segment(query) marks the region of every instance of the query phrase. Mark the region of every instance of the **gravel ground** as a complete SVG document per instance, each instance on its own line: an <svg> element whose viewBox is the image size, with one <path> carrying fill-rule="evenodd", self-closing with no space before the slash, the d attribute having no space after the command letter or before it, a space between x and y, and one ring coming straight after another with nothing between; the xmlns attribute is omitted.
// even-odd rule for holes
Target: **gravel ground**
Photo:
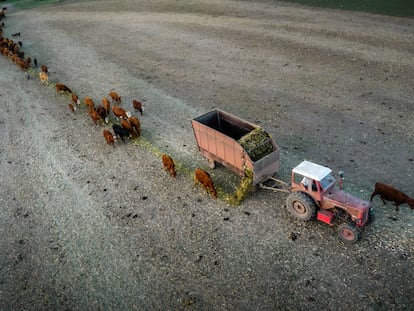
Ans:
<svg viewBox="0 0 414 311"><path fill-rule="evenodd" d="M319 222L302 223L293 219L285 208L286 194L258 190L237 207L227 205L223 199L214 200L193 184L192 173L197 165L207 169L207 163L198 152L191 127L191 119L216 107L262 125L281 146L281 178L288 181L290 169L305 158L346 172L344 189L367 200L376 181L390 183L413 197L414 147L414 20L358 13L310 8L273 1L120 1L70 1L19 11L9 5L4 30L5 37L19 31L25 53L50 68L50 81L65 83L82 98L89 95L97 104L112 88L121 94L123 106L130 110L132 99L142 100L145 108L141 121L143 130L141 139L108 146L102 136L102 129L110 126L92 123L83 104L74 114L67 109L70 98L39 82L36 67L31 70L32 78L28 80L20 69L4 56L0 56L0 128L2 135L0 141L0 310L7 310L144 310L412 310L414 285L414 212L404 205L397 214L391 202L384 206L377 197L373 203L376 213L376 222L364 231L362 241L346 246L338 240L336 229ZM240 179L231 172L220 167L209 171L222 192L232 192ZM178 164L178 176L174 180L163 170L160 158L162 151L170 154Z"/></svg>

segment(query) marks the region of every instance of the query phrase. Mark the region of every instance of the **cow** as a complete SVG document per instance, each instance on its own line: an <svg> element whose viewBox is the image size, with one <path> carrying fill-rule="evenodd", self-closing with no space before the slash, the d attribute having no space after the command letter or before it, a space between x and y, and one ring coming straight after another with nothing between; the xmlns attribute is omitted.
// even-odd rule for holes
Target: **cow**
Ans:
<svg viewBox="0 0 414 311"><path fill-rule="evenodd" d="M80 101L78 97L75 93L74 93L71 94L72 102L75 104L80 105Z"/></svg>
<svg viewBox="0 0 414 311"><path fill-rule="evenodd" d="M114 140L114 135L109 131L105 129L103 131L103 135L105 139L109 145L114 145L115 139Z"/></svg>
<svg viewBox="0 0 414 311"><path fill-rule="evenodd" d="M138 118L134 116L127 117L129 122L136 132L138 138L141 134L141 126L140 122Z"/></svg>
<svg viewBox="0 0 414 311"><path fill-rule="evenodd" d="M123 137L126 136L128 137L129 135L129 131L125 129L121 126L117 124L113 124L113 126L112 127L116 136L121 138L124 143L125 141Z"/></svg>
<svg viewBox="0 0 414 311"><path fill-rule="evenodd" d="M121 95L120 97L118 93L114 91L110 91L108 94L112 99L112 100L116 102L120 102L121 100Z"/></svg>
<svg viewBox="0 0 414 311"><path fill-rule="evenodd" d="M119 106L113 105L112 108L112 110L115 116L118 118L128 119L128 113L123 108Z"/></svg>
<svg viewBox="0 0 414 311"><path fill-rule="evenodd" d="M105 122L106 123L110 122L109 121L107 115L107 113L104 107L100 105L96 109L96 111Z"/></svg>
<svg viewBox="0 0 414 311"><path fill-rule="evenodd" d="M176 177L175 164L173 160L170 156L166 154L162 154L162 161L164 168L172 177Z"/></svg>
<svg viewBox="0 0 414 311"><path fill-rule="evenodd" d="M106 111L107 115L109 115L110 111L110 104L109 100L105 97L103 99L102 97L102 102L103 106Z"/></svg>
<svg viewBox="0 0 414 311"><path fill-rule="evenodd" d="M69 110L72 110L70 111L75 112L76 111L76 107L74 106L70 103L68 105Z"/></svg>
<svg viewBox="0 0 414 311"><path fill-rule="evenodd" d="M135 132L133 127L132 126L128 121L128 120L121 119L120 123L123 128L129 131L131 137L135 137L137 136Z"/></svg>
<svg viewBox="0 0 414 311"><path fill-rule="evenodd" d="M56 90L58 93L61 92L67 92L72 93L71 89L70 89L65 85L61 83L56 83L55 86Z"/></svg>
<svg viewBox="0 0 414 311"><path fill-rule="evenodd" d="M389 185L377 182L375 185L375 188L371 196L370 200L371 202L376 195L380 195L380 197L384 204L385 206L385 200L389 201L393 201L397 212L399 209L399 205L403 204L405 203L409 205L411 209L414 209L414 199L407 196L407 195L400 191L394 188Z"/></svg>
<svg viewBox="0 0 414 311"><path fill-rule="evenodd" d="M195 173L194 180L194 184L200 183L206 190L206 191L211 193L211 195L215 198L217 198L217 192L214 186L213 180L207 172L199 168L196 168Z"/></svg>
<svg viewBox="0 0 414 311"><path fill-rule="evenodd" d="M94 102L93 101L89 96L85 96L84 101L86 105L87 106L88 106L90 111L93 110L95 110Z"/></svg>
<svg viewBox="0 0 414 311"><path fill-rule="evenodd" d="M49 73L48 68L46 65L41 65L41 71L45 73Z"/></svg>
<svg viewBox="0 0 414 311"><path fill-rule="evenodd" d="M49 83L49 78L47 74L48 73L43 72L39 72L39 78L42 84L44 84L48 85Z"/></svg>
<svg viewBox="0 0 414 311"><path fill-rule="evenodd" d="M134 99L132 103L133 105L133 107L135 110L140 112L141 116L143 115L143 108L142 103L137 100Z"/></svg>
<svg viewBox="0 0 414 311"><path fill-rule="evenodd" d="M96 125L98 121L101 120L101 117L95 109L90 109L89 114L91 118L94 122Z"/></svg>

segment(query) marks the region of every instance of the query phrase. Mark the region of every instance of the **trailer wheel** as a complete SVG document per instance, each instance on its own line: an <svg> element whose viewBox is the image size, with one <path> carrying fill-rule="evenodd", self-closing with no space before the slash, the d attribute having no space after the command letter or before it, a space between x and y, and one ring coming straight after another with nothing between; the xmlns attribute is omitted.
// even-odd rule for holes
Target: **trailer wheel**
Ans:
<svg viewBox="0 0 414 311"><path fill-rule="evenodd" d="M293 192L287 197L286 204L291 214L296 218L303 221L308 221L314 217L316 213L316 208L315 204L311 198L307 194L300 192Z"/></svg>
<svg viewBox="0 0 414 311"><path fill-rule="evenodd" d="M338 230L338 234L341 240L346 243L354 243L358 241L360 237L360 233L358 229L352 224L346 223L344 223L339 226Z"/></svg>

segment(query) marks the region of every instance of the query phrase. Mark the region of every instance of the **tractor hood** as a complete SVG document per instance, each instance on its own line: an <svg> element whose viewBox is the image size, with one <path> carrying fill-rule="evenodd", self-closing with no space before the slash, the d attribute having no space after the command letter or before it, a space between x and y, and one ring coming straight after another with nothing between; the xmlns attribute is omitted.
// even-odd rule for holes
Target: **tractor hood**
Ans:
<svg viewBox="0 0 414 311"><path fill-rule="evenodd" d="M351 215L357 226L363 226L367 221L370 208L370 203L367 201L354 196L344 191L338 189L332 186L324 195L325 199L330 202L334 205L344 210Z"/></svg>

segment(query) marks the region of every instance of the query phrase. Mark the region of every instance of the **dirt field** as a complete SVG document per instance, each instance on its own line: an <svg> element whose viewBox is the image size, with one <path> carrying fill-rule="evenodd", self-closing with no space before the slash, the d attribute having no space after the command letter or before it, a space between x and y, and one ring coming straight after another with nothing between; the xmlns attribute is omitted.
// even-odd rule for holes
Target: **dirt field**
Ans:
<svg viewBox="0 0 414 311"><path fill-rule="evenodd" d="M293 219L285 208L285 194L261 190L251 195L238 207L230 206L222 199L214 200L193 184L191 174L197 165L207 169L207 163L198 152L190 123L191 119L216 107L262 125L281 146L281 178L288 181L290 169L304 159L327 165L335 171L345 170L344 189L368 201L376 181L388 182L414 198L414 20L309 8L272 1L166 1L66 1L20 12L9 5L3 36L18 32L26 55L49 67L52 82L63 82L81 97L90 96L98 103L112 88L121 94L123 106L130 110L132 99L141 99L146 107L141 120L143 131L141 139L107 146L102 135L103 124L93 124L83 104L74 115L66 108L71 98L56 93L52 86L41 85L34 67L31 80L7 58L0 54L0 208L0 310L411 310L414 303L414 211L403 205L397 214L391 202L384 206L379 198L374 199L375 220L357 244L345 245L339 241L336 229L319 222L302 223ZM231 192L239 180L229 169L208 170L222 191ZM177 179L172 179L162 168L160 152L170 153L179 166Z"/></svg>

